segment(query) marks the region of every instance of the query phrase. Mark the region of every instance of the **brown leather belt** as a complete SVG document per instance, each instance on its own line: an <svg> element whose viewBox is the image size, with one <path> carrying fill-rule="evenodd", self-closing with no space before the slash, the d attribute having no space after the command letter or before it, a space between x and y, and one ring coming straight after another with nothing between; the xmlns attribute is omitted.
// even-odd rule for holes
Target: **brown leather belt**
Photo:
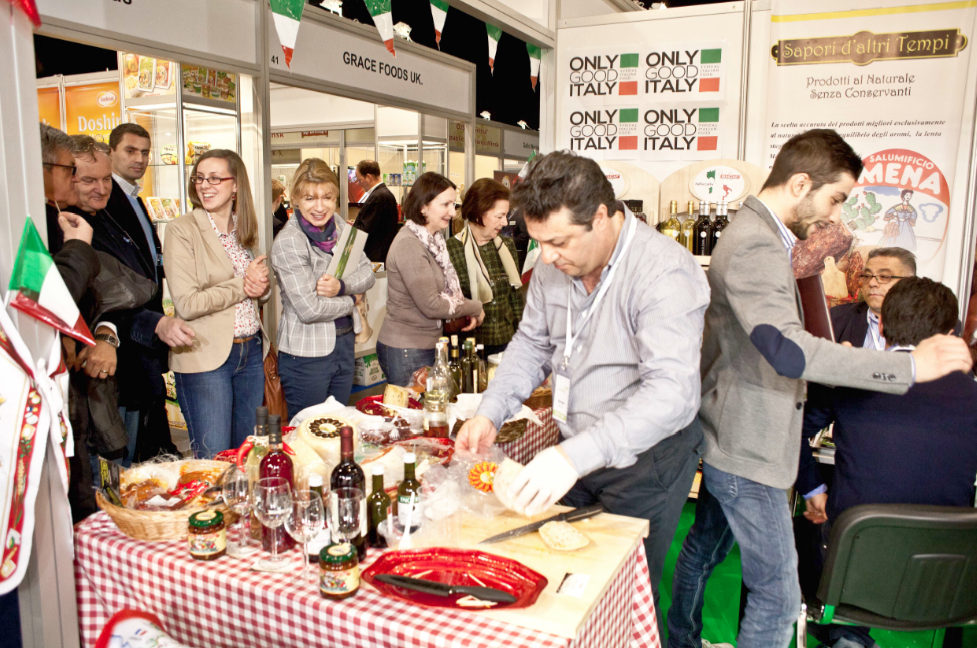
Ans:
<svg viewBox="0 0 977 648"><path fill-rule="evenodd" d="M256 337L256 335L251 335L251 336L240 338L234 338L233 341L234 344L242 344L246 343L250 341Z"/></svg>

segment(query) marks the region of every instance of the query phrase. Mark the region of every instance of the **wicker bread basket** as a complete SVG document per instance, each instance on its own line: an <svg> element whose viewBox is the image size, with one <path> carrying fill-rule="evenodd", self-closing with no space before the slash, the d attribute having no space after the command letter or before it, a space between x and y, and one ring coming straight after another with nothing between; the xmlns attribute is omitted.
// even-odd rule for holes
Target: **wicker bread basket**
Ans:
<svg viewBox="0 0 977 648"><path fill-rule="evenodd" d="M531 394L529 398L524 401L524 405L533 410L547 408L552 406L552 390L548 387L539 387Z"/></svg>
<svg viewBox="0 0 977 648"><path fill-rule="evenodd" d="M191 515L208 507L191 508L174 511L147 511L131 509L114 505L102 496L101 492L96 491L96 502L100 509L104 510L122 532L133 539L152 542L185 539L188 531L188 521ZM228 527L239 517L222 503L211 508L221 512ZM199 470L216 466L231 466L225 462L219 462L199 460L190 462Z"/></svg>
<svg viewBox="0 0 977 648"><path fill-rule="evenodd" d="M529 422L527 418L504 423L496 436L495 443L500 444L509 443L517 440L524 436ZM467 421L458 420L455 423L452 434L456 437L463 424Z"/></svg>

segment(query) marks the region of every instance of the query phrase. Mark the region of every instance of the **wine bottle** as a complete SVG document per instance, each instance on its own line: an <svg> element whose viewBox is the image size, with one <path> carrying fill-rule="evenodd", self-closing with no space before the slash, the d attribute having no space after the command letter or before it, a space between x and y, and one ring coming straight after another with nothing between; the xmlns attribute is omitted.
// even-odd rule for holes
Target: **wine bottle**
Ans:
<svg viewBox="0 0 977 648"><path fill-rule="evenodd" d="M367 501L368 515L368 543L370 547L383 548L387 546L384 536L379 533L380 525L387 520L391 503L390 497L386 493L384 489L384 469L382 465L375 465L372 469L372 492Z"/></svg>
<svg viewBox="0 0 977 648"><path fill-rule="evenodd" d="M701 201L699 208L699 217L695 224L694 233L693 254L707 257L710 253L710 238L711 224L709 218L709 203L706 201Z"/></svg>
<svg viewBox="0 0 977 648"><path fill-rule="evenodd" d="M331 536L330 531L325 525L314 538L309 541L307 558L310 563L314 564L318 564L320 551L326 546L330 544ZM328 510L328 504L326 500L323 496L323 478L321 474L315 473L311 473L308 479L308 489L313 492L318 494L322 500L323 510Z"/></svg>
<svg viewBox="0 0 977 648"><path fill-rule="evenodd" d="M340 430L340 438L341 460L334 468L331 474L330 481L330 489L334 492L342 488L357 488L365 494L365 475L362 469L354 460L354 449L352 428L344 425ZM361 528L362 532L355 538L349 541L357 548L359 560L364 560L366 556L366 540L367 520L363 519ZM362 515L366 515L365 509Z"/></svg>
<svg viewBox="0 0 977 648"><path fill-rule="evenodd" d="M448 396L446 392L436 388L433 380L429 375L426 391L424 395L423 424L425 437L448 439L449 435L447 413Z"/></svg>
<svg viewBox="0 0 977 648"><path fill-rule="evenodd" d="M487 364L485 356L485 349L483 344L476 344L476 354L478 362L479 375L479 393L483 393L487 388Z"/></svg>
<svg viewBox="0 0 977 648"><path fill-rule="evenodd" d="M283 451L280 415L268 415L269 441L269 451L261 460L259 468L260 478L280 477L286 480L291 488L293 484L293 466L291 458ZM273 529L264 528L262 534L262 547L267 551L271 551L272 543L278 544L278 552L286 551L295 546L294 540L288 535L283 525Z"/></svg>
<svg viewBox="0 0 977 648"><path fill-rule="evenodd" d="M449 369L454 387L452 401L457 401L456 395L462 392L464 384L458 344L458 335L451 335L451 358L449 364Z"/></svg>
<svg viewBox="0 0 977 648"><path fill-rule="evenodd" d="M441 338L436 347L436 356L434 365L429 373L428 378L432 385L427 389L433 389L443 393L446 399L450 399L452 395L452 381L450 369L448 361L447 350L448 342L447 338Z"/></svg>
<svg viewBox="0 0 977 648"><path fill-rule="evenodd" d="M695 217L695 205L694 201L689 201L687 207L687 218L682 222L679 242L691 252L693 251L693 246L695 235L694 231L696 222Z"/></svg>
<svg viewBox="0 0 977 648"><path fill-rule="evenodd" d="M467 338L465 344L466 352L469 356L469 360L471 371L472 393L480 393L479 365L476 353L476 343L475 338Z"/></svg>
<svg viewBox="0 0 977 648"><path fill-rule="evenodd" d="M678 200L671 200L669 208L669 218L662 225L661 233L672 238L677 241L681 233L681 222L677 219L678 207Z"/></svg>
<svg viewBox="0 0 977 648"><path fill-rule="evenodd" d="M415 531L420 525L422 513L421 494L421 484L415 477L416 454L409 452L404 455L404 479L398 487L397 496L397 521L400 528L406 529L409 513L412 507L411 502L413 497L413 512L411 516L411 532Z"/></svg>
<svg viewBox="0 0 977 648"><path fill-rule="evenodd" d="M463 393L476 393L472 383L473 372L472 363L472 339L470 338L464 341L464 351L461 359L462 381L462 389Z"/></svg>
<svg viewBox="0 0 977 648"><path fill-rule="evenodd" d="M729 223L727 215L728 205L724 201L720 201L717 205L717 215L715 221L712 223L710 231L710 253L714 251L721 237L722 232Z"/></svg>

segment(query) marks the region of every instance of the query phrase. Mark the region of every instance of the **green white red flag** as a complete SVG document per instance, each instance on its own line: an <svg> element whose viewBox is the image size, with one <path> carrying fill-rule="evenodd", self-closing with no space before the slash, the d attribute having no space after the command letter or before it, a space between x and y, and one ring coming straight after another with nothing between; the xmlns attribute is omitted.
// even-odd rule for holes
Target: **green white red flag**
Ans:
<svg viewBox="0 0 977 648"><path fill-rule="evenodd" d="M531 81L534 92L537 85L541 60L541 48L527 42L527 49L530 57L531 73Z"/></svg>
<svg viewBox="0 0 977 648"><path fill-rule="evenodd" d="M22 10L36 27L41 27L41 21L35 0L10 0L10 2L13 6Z"/></svg>
<svg viewBox="0 0 977 648"><path fill-rule="evenodd" d="M394 56L396 56L393 40L394 35L391 8L391 0L364 0L365 4L384 43L389 52Z"/></svg>
<svg viewBox="0 0 977 648"><path fill-rule="evenodd" d="M492 24L486 23L487 32L488 36L489 60L490 71L494 74L494 65L499 41L502 33L500 28Z"/></svg>
<svg viewBox="0 0 977 648"><path fill-rule="evenodd" d="M95 341L78 308L32 221L27 218L8 289L14 293L11 304L15 308L86 344L94 346Z"/></svg>
<svg viewBox="0 0 977 648"><path fill-rule="evenodd" d="M431 10L436 36L436 43L439 49L441 37L445 22L447 13L449 6L447 0L430 0Z"/></svg>
<svg viewBox="0 0 977 648"><path fill-rule="evenodd" d="M275 25L284 54L286 63L289 68L293 53L302 16L305 0L270 0Z"/></svg>

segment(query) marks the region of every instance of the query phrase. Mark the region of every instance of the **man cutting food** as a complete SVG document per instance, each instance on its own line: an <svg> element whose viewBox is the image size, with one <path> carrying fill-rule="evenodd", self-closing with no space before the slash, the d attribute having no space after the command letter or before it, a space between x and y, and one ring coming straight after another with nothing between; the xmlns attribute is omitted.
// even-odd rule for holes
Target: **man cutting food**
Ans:
<svg viewBox="0 0 977 648"><path fill-rule="evenodd" d="M559 151L538 159L511 195L515 206L524 212L529 234L541 244L541 259L534 271L523 319L476 413L457 434L456 449L485 452L494 441L499 427L552 371L554 416L561 431L561 443L539 453L514 479L507 494L517 512L532 516L560 501L576 508L599 502L612 513L648 519L651 527L645 545L656 602L663 563L695 474L702 433L697 417L700 400L699 361L705 311L709 302L709 288L703 272L688 250L627 214L624 219L614 218L615 194L596 161Z"/></svg>

